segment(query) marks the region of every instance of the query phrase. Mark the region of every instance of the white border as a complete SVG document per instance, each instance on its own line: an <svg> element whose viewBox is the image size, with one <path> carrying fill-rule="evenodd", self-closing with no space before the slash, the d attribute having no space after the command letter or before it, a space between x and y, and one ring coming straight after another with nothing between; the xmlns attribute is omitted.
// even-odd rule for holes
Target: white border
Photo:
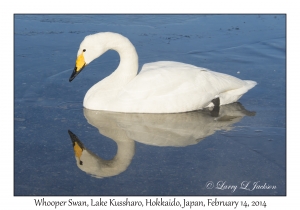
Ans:
<svg viewBox="0 0 300 210"><path fill-rule="evenodd" d="M266 209L275 209L287 206L297 206L299 183L297 179L299 176L299 165L298 161L299 141L297 133L298 125L297 121L298 117L298 99L299 95L298 86L299 70L299 44L299 12L296 1L286 2L253 0L248 2L239 0L227 1L193 1L189 0L181 1L172 1L152 0L147 2L130 0L122 1L111 0L107 1L63 1L53 0L49 2L28 0L24 1L17 0L3 3L1 7L1 65L1 76L2 80L1 89L1 116L5 116L2 122L1 131L5 133L2 135L1 150L2 169L1 172L1 206L11 209L14 207L34 207L34 197L13 197L13 190L13 112L13 35L13 14L16 13L198 13L280 13L287 14L287 97L287 102L291 97L291 103L288 103L287 110L287 158L288 162L287 167L287 196L276 197L217 197L221 200L246 200L250 203L253 200L266 200L268 205ZM46 197L50 200L65 200L69 197ZM195 199L205 200L212 197L195 197ZM145 199L147 197L133 197L137 200ZM89 200L89 197L83 197L82 200ZM192 201L193 197L185 197ZM38 208L43 209L50 209L51 207ZM120 199L123 197L116 197Z"/></svg>

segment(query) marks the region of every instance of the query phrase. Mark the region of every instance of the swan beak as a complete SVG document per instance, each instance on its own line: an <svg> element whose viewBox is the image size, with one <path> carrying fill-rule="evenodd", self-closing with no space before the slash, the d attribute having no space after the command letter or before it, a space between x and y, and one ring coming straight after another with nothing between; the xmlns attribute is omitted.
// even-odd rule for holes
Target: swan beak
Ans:
<svg viewBox="0 0 300 210"><path fill-rule="evenodd" d="M68 132L70 136L71 140L73 144L73 146L74 152L76 157L80 160L81 154L82 156L82 153L85 148L81 141L78 138L78 137L69 130L68 131ZM80 161L81 166L82 164L82 162Z"/></svg>
<svg viewBox="0 0 300 210"><path fill-rule="evenodd" d="M86 64L85 61L83 53L81 53L78 57L76 61L75 67L73 71L71 77L70 75L69 82L70 82L82 71Z"/></svg>

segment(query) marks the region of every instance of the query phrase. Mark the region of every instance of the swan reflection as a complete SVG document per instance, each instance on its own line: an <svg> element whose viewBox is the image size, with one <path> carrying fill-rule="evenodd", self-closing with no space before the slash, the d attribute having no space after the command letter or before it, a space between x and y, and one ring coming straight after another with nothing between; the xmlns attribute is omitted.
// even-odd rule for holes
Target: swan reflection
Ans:
<svg viewBox="0 0 300 210"><path fill-rule="evenodd" d="M68 131L72 141L77 165L80 169L95 177L108 177L117 175L126 170L130 164L135 152L135 141L148 145L182 147L197 144L206 137L211 135L220 130L225 130L227 131L233 129L232 125L238 122L245 116L254 116L255 112L248 111L239 103L235 103L221 106L217 109L212 110L206 109L192 112L169 114L138 114L120 113L100 111L96 111L84 109L84 115L88 123L99 129L100 133L115 141L117 145L117 153L113 159L109 160L104 160L87 149L75 134L70 131Z"/></svg>

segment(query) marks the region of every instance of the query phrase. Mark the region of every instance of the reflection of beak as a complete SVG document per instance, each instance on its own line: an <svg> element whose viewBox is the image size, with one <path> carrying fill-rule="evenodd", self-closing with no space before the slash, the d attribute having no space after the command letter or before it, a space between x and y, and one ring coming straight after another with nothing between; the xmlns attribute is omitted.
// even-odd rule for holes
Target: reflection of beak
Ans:
<svg viewBox="0 0 300 210"><path fill-rule="evenodd" d="M68 131L68 132L70 136L71 140L73 144L73 148L75 153L75 156L80 159L80 158L82 154L83 150L85 150L85 148L81 141L78 138L78 137L69 130ZM80 163L82 164L81 160Z"/></svg>
<svg viewBox="0 0 300 210"><path fill-rule="evenodd" d="M85 61L83 53L81 53L78 57L76 61L76 64L71 76L70 75L69 82L70 82L82 71L86 64Z"/></svg>

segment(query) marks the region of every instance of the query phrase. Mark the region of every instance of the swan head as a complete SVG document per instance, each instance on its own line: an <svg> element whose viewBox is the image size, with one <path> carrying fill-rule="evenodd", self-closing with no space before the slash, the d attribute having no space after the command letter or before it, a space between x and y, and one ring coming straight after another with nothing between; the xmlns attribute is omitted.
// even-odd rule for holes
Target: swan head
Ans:
<svg viewBox="0 0 300 210"><path fill-rule="evenodd" d="M102 55L102 54L108 50L107 45L107 41L109 37L109 33L105 32L107 33L99 33L86 36L79 46L79 49L77 53L77 58L76 62L75 67L70 78L69 79L70 83L83 69L83 68L95 59Z"/></svg>

